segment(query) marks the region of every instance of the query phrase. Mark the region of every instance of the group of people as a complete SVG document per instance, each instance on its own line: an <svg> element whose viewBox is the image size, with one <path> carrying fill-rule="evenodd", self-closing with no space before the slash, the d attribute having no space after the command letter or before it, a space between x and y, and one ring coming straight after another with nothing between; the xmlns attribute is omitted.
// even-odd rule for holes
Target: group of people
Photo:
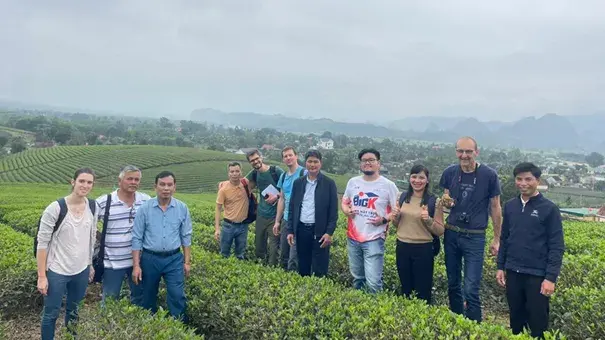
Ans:
<svg viewBox="0 0 605 340"><path fill-rule="evenodd" d="M190 251L192 231L191 217L187 205L173 196L176 189L176 176L170 171L161 171L155 178L155 198L138 191L142 173L137 167L129 165L123 168L118 176L118 188L112 192L92 200L87 198L95 182L95 172L89 168L78 169L73 176L71 193L47 206L41 217L36 240L36 253L38 272L37 289L45 297L41 325L41 340L54 339L56 321L60 313L62 299L66 294L65 325L73 332L69 326L78 318L78 305L84 298L89 282L102 282L102 305L109 298L118 298L124 281L128 282L130 290L130 302L156 313L160 279L164 278L167 294L167 304L171 315L187 323L184 283L189 274L191 261ZM103 221L102 234L98 236L97 221ZM96 240L100 237L99 253L94 256Z"/></svg>
<svg viewBox="0 0 605 340"><path fill-rule="evenodd" d="M438 183L445 193L439 198L429 190L429 171L424 165L414 165L410 171L408 189L401 193L393 182L380 174L381 153L373 148L361 150L358 155L361 174L349 180L340 204L335 181L321 172L322 154L317 150L309 150L304 156L304 166L299 165L297 151L292 147L283 148L282 155L286 170L265 163L258 149L245 155L253 170L244 176L241 163L232 162L227 165L228 181L219 182L216 203L214 236L224 257L229 257L233 247L236 259L245 259L249 223L255 223L255 256L268 264L303 275L327 276L331 247L340 209L347 218L347 251L353 287L372 293L381 292L386 240L390 224L396 229L396 264L403 296L416 296L431 304L434 258L440 251L443 238L450 310L478 322L483 319L479 291L482 276L488 218L492 219L494 238L489 248L491 255L497 257L497 282L506 289L512 332L517 334L527 327L533 336L541 336L548 326L549 297L553 294L561 266L564 247L561 217L557 206L537 191L541 170L532 163L518 163L513 172L520 195L500 206L500 182L495 170L476 161L479 151L476 140L465 136L456 142L455 152L459 162L445 169ZM72 193L48 205L41 218L37 237L38 289L44 296L44 310L42 320L42 339L52 339L63 296L67 294L65 325L69 325L77 316L77 305L84 297L88 282L102 281L102 299L117 298L124 280L130 285L130 302L155 312L159 283L164 277L170 314L186 322L185 278L189 275L191 259L190 251L192 228L190 214L186 204L173 197L176 187L176 177L166 170L155 177L155 197L138 192L142 172L134 166L127 166L118 175L118 189L91 202L87 197L95 181L95 172L87 168L77 170L72 181ZM103 221L98 260L93 255L97 241L97 221Z"/></svg>
<svg viewBox="0 0 605 340"><path fill-rule="evenodd" d="M259 150L250 151L246 156L252 170L243 178L241 163L233 162L228 165L228 180L219 183L215 219L215 236L223 256L229 257L233 244L236 258L244 259L247 241L248 226L252 221L250 214L255 188L259 194L255 231L256 256L270 265L280 265L284 270L297 271L301 275L327 276L330 247L338 218L338 208L347 216L347 242L348 260L354 288L373 293L381 291L384 266L385 244L390 224L396 229L396 265L401 285L401 293L407 297L414 295L430 304L432 299L434 259L443 244L448 285L449 306L453 312L479 322L483 320L480 293L486 245L486 230L491 216L494 237L489 247L490 254L496 258L498 272L495 279L506 291L510 314L510 325L515 335L528 328L533 336L541 336L548 327L549 312L549 297L554 293L556 281L561 269L564 246L561 215L557 206L537 190L542 172L534 163L519 163L512 172L520 195L505 203L502 210L500 199L501 189L497 171L475 160L479 153L477 142L471 137L462 137L454 144L458 161L444 170L438 183L445 193L440 198L430 192L430 171L423 165L414 165L410 171L408 189L400 193L393 182L380 174L381 153L372 147L358 152L361 174L349 180L339 205L335 181L321 173L322 156L319 150L310 150L304 156L304 167L298 164L296 150L290 146L282 149L282 157L287 170L265 164Z"/></svg>

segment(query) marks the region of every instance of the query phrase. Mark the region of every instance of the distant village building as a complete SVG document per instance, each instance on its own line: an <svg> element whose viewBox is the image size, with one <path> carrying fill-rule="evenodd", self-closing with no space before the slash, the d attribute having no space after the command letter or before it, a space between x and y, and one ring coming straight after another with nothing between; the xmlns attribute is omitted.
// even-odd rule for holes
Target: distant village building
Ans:
<svg viewBox="0 0 605 340"><path fill-rule="evenodd" d="M563 178L559 175L556 175L552 174L554 175L549 175L546 179L547 184L554 187L561 186L563 182Z"/></svg>
<svg viewBox="0 0 605 340"><path fill-rule="evenodd" d="M268 150L266 151L273 150L276 148L273 145L269 144L263 144L261 148L263 150Z"/></svg>
<svg viewBox="0 0 605 340"><path fill-rule="evenodd" d="M562 216L573 219L594 222L605 222L605 215L602 213L605 213L605 206L599 208L561 208L560 211Z"/></svg>
<svg viewBox="0 0 605 340"><path fill-rule="evenodd" d="M257 148L240 148L234 153L237 154L245 155L249 152L254 151L252 150L257 150Z"/></svg>
<svg viewBox="0 0 605 340"><path fill-rule="evenodd" d="M542 178L540 178L540 181L538 186L537 187L538 190L542 192L544 192L548 191L549 185L547 181Z"/></svg>
<svg viewBox="0 0 605 340"><path fill-rule="evenodd" d="M321 138L320 137L319 142L317 145L318 148L323 149L332 150L334 147L334 143L332 139L328 138Z"/></svg>

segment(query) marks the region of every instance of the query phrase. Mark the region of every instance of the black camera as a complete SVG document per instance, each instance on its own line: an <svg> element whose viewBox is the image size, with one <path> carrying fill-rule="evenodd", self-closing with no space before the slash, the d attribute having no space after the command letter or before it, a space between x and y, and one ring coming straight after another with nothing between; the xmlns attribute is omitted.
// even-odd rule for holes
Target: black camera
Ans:
<svg viewBox="0 0 605 340"><path fill-rule="evenodd" d="M470 222L470 215L468 215L465 211L458 216L457 221L460 222L467 224L471 223Z"/></svg>

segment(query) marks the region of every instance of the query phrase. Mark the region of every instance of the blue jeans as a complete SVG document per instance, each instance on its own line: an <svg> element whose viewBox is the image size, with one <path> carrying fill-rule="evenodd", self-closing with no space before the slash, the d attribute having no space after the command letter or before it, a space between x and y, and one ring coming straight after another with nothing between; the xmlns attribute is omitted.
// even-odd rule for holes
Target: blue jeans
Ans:
<svg viewBox="0 0 605 340"><path fill-rule="evenodd" d="M149 253L143 250L141 255L140 264L142 272L142 281L141 285L143 290L142 307L149 310L153 313L157 313L157 297L161 278L163 277L166 285L167 297L167 303L170 314L176 318L181 318L187 323L185 314L186 306L186 298L184 290L184 256L181 252L165 257Z"/></svg>
<svg viewBox="0 0 605 340"><path fill-rule="evenodd" d="M125 278L128 282L130 290L130 299L131 303L138 306L142 306L142 285L135 285L132 279L132 267L117 269L105 268L103 274L102 291L102 303L103 305L106 298L110 298L119 299L122 285Z"/></svg>
<svg viewBox="0 0 605 340"><path fill-rule="evenodd" d="M448 294L450 307L451 311L457 314L464 314L467 318L480 322L482 321L482 313L480 297L480 286L483 268L485 243L485 234L474 234L460 233L446 229L444 236L444 245L446 270L448 281ZM462 278L462 269L464 269L464 287L461 286ZM467 304L465 312L464 308L464 300ZM462 259L464 259L464 268L462 265Z"/></svg>
<svg viewBox="0 0 605 340"><path fill-rule="evenodd" d="M41 340L54 340L56 321L60 313L63 296L67 293L66 300L65 327L78 319L78 304L83 300L88 286L89 272L89 266L84 270L77 274L69 276L58 274L48 269L46 274L48 282L48 287L47 294L44 298L43 314L41 324Z"/></svg>
<svg viewBox="0 0 605 340"><path fill-rule="evenodd" d="M222 221L222 226L220 236L220 252L222 256L227 258L230 256L232 243L235 243L235 257L239 259L244 259L245 251L247 243L248 229L248 224L236 223L229 223L225 221Z"/></svg>
<svg viewBox="0 0 605 340"><path fill-rule="evenodd" d="M384 259L384 246L385 240L381 238L375 240L364 242L358 242L348 238L348 243L347 245L350 271L353 277L353 287L356 289L362 289L365 287L368 292L373 293L381 291L383 286L382 280Z"/></svg>

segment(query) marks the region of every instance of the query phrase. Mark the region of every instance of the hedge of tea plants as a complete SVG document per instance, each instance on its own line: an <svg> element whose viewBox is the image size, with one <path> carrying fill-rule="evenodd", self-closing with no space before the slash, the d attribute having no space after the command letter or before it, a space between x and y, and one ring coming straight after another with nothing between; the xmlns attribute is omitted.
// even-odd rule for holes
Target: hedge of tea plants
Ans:
<svg viewBox="0 0 605 340"><path fill-rule="evenodd" d="M480 325L453 314L443 307L430 307L419 301L409 301L387 293L373 296L349 289L330 280L304 277L252 263L225 259L196 245L192 249L193 257L192 274L186 285L189 302L188 313L193 327L211 339L239 338L313 338L334 339L361 338L384 339L435 336L446 339L463 338L506 339L511 338L510 332L503 327L485 323ZM106 336L114 334L123 336L139 328L152 337L169 339L172 334L180 333L183 329L177 328L167 318L150 319L145 312L133 307L119 310L106 310L91 314L87 322L85 316L81 316L82 323L81 328L84 334L100 332ZM2 279L17 274L21 268L28 274L12 281L3 281L2 290L8 292L22 286L28 286L35 289L35 267L32 263L32 257L26 250L33 242L33 238L0 224L0 240L11 240L1 245L6 246L0 273ZM28 296L23 295L15 296L4 295L3 300L8 300L23 311ZM35 292L31 289L28 294L30 298L35 298ZM17 255L7 257L8 253Z"/></svg>
<svg viewBox="0 0 605 340"><path fill-rule="evenodd" d="M605 224L565 221L564 226L566 248L561 275L557 285L557 290L551 299L551 328L559 331L570 339L605 338L605 331L602 320L605 320L605 291L601 282L605 274ZM0 221L12 227L3 226L2 233L11 233L24 244L20 250L14 247L0 247L1 263L5 256L24 269L14 275L27 277L29 263L30 273L29 280L35 284L35 263L31 254L31 239L15 229L34 236L36 223L44 207L61 192L54 190L23 186L29 190L0 194ZM194 222L194 239L199 257L207 257L209 253L218 253L218 244L213 237L214 210L213 195L182 195L178 197L189 204ZM495 283L495 260L486 255L481 292L486 316L482 325L489 325L496 314L501 325L503 318L507 319L507 306L503 289ZM342 214L332 248L328 279L318 280L349 293L352 280L349 272L346 248L345 221ZM395 238L390 234L386 246L384 279L386 291L383 295L394 301L404 300L396 295L399 284L395 263ZM254 257L254 226L250 226L246 256L253 261L237 262L229 265L230 270L235 270L234 266L240 265L264 273L264 276L279 275L280 285L298 276L275 268L262 267ZM447 307L447 283L442 251L436 260L434 290L434 301L437 306L426 307L437 313ZM28 302L35 301L36 291L15 289L20 295L14 298ZM3 295L12 290L11 286L24 280L16 280L0 287ZM31 192L40 191L39 199L33 198ZM12 276L0 273L3 281ZM9 256L15 253L25 254L21 256ZM207 330L205 326L199 324L195 326ZM492 239L489 232L487 247ZM263 283L250 283L260 287ZM225 321L217 321L218 326ZM245 307L250 303L245 300Z"/></svg>
<svg viewBox="0 0 605 340"><path fill-rule="evenodd" d="M194 329L185 325L171 317L166 310L160 310L154 315L144 309L132 305L125 299L117 301L110 299L106 301L104 310L100 305L84 308L79 313L79 321L74 327L79 339L95 340L116 339L146 339L169 340L199 340L204 339L204 335L197 335ZM62 334L65 339L73 339L64 327Z"/></svg>

